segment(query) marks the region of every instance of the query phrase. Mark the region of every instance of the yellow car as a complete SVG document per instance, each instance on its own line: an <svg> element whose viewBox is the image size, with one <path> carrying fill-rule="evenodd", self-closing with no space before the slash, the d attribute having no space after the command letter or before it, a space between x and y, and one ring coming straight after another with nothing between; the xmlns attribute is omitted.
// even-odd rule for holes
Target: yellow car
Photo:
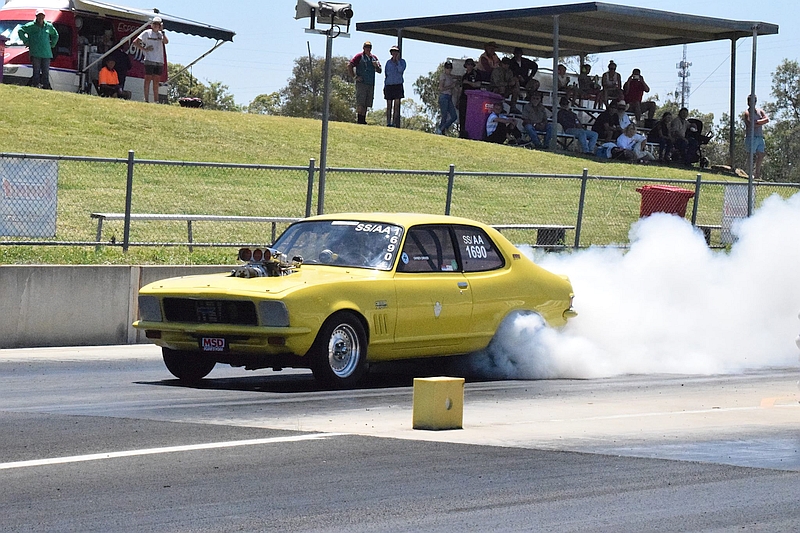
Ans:
<svg viewBox="0 0 800 533"><path fill-rule="evenodd" d="M164 360L169 371L181 380L191 382L204 378L218 362L248 369L294 367L310 368L317 379L333 387L350 387L364 375L370 362L463 354L486 348L504 318L515 312L538 312L550 326L560 326L577 313L572 310L573 291L568 279L538 267L494 228L468 219L438 215L382 213L355 213L313 216L291 225L271 247L238 251L243 264L228 272L160 280L141 288L139 295L139 320L133 323L150 341L162 347Z"/></svg>

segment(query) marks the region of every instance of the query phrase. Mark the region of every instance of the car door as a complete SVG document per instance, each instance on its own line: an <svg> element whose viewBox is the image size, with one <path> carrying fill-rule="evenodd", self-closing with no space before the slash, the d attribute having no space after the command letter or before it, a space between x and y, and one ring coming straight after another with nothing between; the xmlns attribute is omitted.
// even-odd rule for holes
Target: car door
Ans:
<svg viewBox="0 0 800 533"><path fill-rule="evenodd" d="M428 355L443 355L458 353L469 330L472 311L472 294L459 265L452 234L448 225L425 225L413 227L408 230L395 275L395 283L398 307L395 335L396 350L409 357Z"/></svg>
<svg viewBox="0 0 800 533"><path fill-rule="evenodd" d="M471 323L469 337L474 344L468 349L476 350L484 347L496 332L497 327L504 317L513 309L519 307L524 300L520 295L525 292L525 288L511 280L511 270L506 260L496 245L484 230L478 227L465 225L455 225L453 228L465 279L469 286L473 301Z"/></svg>

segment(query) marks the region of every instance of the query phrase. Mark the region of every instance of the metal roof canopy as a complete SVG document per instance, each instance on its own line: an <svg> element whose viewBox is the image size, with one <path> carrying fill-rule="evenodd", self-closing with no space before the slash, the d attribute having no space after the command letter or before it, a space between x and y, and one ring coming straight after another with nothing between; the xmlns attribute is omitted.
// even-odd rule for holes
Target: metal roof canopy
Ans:
<svg viewBox="0 0 800 533"><path fill-rule="evenodd" d="M543 57L553 57L554 17L558 17L558 55L573 55L592 54L739 38L752 36L755 25L760 35L778 34L778 26L763 22L727 20L596 2L585 3L403 19L374 22L358 22L356 28L360 31L396 36L400 33L405 38L483 50L485 42L495 41L501 50L509 53L518 45L529 55Z"/></svg>
<svg viewBox="0 0 800 533"><path fill-rule="evenodd" d="M404 38L482 50L486 42L495 41L501 51L510 53L514 47L521 47L528 55L553 58L554 88L559 55L584 55L722 40L731 40L731 99L730 116L735 117L735 84L736 40L745 37L753 37L753 50L751 94L755 93L756 51L756 39L758 35L773 35L778 33L778 25L753 21L738 21L596 2L586 2L573 4L515 9L358 23L356 30L397 37L399 45ZM733 167L733 141L734 121L731 121L730 140L730 162Z"/></svg>

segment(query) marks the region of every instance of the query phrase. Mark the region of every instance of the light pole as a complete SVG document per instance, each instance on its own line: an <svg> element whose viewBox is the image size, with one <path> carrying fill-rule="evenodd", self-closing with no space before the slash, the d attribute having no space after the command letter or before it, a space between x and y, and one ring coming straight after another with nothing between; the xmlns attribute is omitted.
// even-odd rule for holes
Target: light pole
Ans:
<svg viewBox="0 0 800 533"><path fill-rule="evenodd" d="M319 180L317 214L324 214L325 185L327 161L327 150L330 96L332 47L333 39L340 36L349 37L349 26L353 13L351 4L347 3L321 2L314 2L310 0L298 0L295 19L310 17L310 26L305 33L326 34L326 49L321 139L320 148L320 159ZM328 29L324 30L315 29L315 22L329 24ZM343 33L341 24L346 24L346 29Z"/></svg>

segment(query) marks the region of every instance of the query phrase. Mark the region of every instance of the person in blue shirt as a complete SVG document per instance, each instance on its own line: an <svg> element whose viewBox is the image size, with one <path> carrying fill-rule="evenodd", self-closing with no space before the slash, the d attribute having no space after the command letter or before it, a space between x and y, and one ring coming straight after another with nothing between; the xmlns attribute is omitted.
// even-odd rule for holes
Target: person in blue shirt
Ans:
<svg viewBox="0 0 800 533"><path fill-rule="evenodd" d="M366 124L366 116L368 108L372 107L374 95L375 73L382 73L382 67L377 57L371 53L372 47L371 42L366 41L363 46L363 51L355 55L348 64L348 74L355 79L356 91L357 122L360 124Z"/></svg>
<svg viewBox="0 0 800 533"><path fill-rule="evenodd" d="M390 51L391 59L385 64L385 77L384 96L387 102L387 126L400 128L401 114L400 116L401 102L404 97L403 78L403 74L406 68L406 62L401 56L401 49L397 46L391 46Z"/></svg>

